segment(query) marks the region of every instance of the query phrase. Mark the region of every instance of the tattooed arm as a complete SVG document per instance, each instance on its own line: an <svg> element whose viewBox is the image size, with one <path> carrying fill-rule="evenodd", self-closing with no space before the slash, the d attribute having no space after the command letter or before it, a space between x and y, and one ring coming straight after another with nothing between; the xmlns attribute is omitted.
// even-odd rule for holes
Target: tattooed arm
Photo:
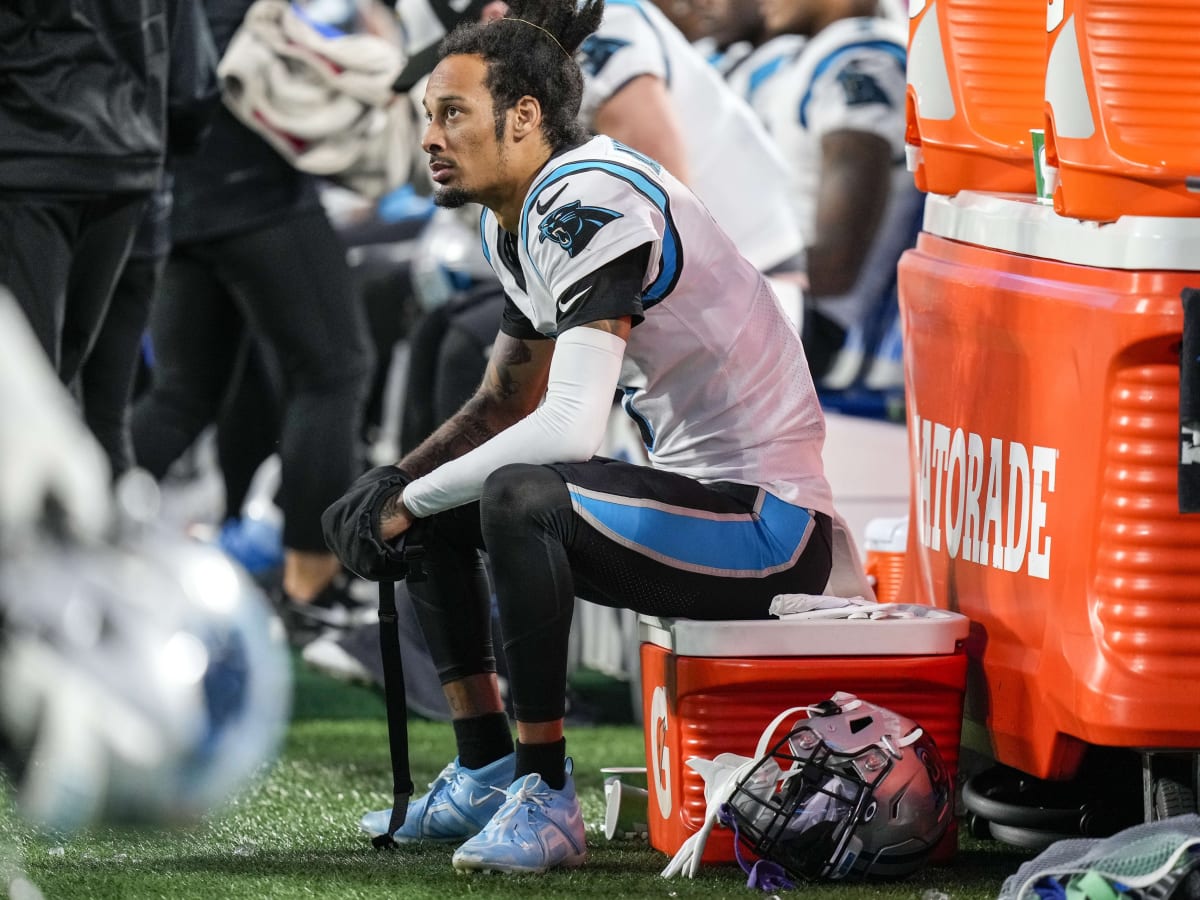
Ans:
<svg viewBox="0 0 1200 900"><path fill-rule="evenodd" d="M477 499L486 476L504 464L516 462L539 463L579 461L590 458L602 440L630 327L627 319L614 319L568 329L555 341L524 341L502 334L498 339L481 386L465 406L399 464L407 473L421 476L384 508L380 520L385 540L406 531L415 516L424 516Z"/></svg>
<svg viewBox="0 0 1200 900"><path fill-rule="evenodd" d="M482 382L474 394L462 408L398 463L399 467L414 477L425 475L444 463L466 453L535 410L545 392L554 343L550 340L524 341L500 332L495 340Z"/></svg>
<svg viewBox="0 0 1200 900"><path fill-rule="evenodd" d="M532 412L537 406L545 391L554 344L551 340L526 341L498 332L483 378L472 397L452 416L419 445L398 462L397 466L415 478L428 474L445 463L469 452ZM390 539L408 529L414 517L404 504L402 494L397 494L386 503L381 512L381 531L384 539Z"/></svg>

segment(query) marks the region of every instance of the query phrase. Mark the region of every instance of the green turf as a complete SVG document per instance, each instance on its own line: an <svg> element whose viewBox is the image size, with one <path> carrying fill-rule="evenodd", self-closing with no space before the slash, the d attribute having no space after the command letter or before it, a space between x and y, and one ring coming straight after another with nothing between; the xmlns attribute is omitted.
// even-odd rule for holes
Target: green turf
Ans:
<svg viewBox="0 0 1200 900"><path fill-rule="evenodd" d="M33 832L6 808L0 816L0 887L4 869L21 859L27 877L48 900L79 898L95 900L331 897L335 898L564 897L675 898L754 897L737 867L707 867L695 881L665 881L657 877L667 858L640 841L607 842L603 835L602 765L643 765L641 729L628 725L573 728L567 734L589 834L590 862L581 870L537 876L456 876L450 865L451 848L435 847L376 852L355 827L361 811L389 806L390 771L379 695L298 671L294 720L280 761L225 813L202 825L185 830L138 833L98 830L67 840ZM878 885L805 885L793 894L813 899L866 897L917 900L935 891L956 900L995 898L1002 881L1029 854L965 838L953 865L927 869L908 881ZM446 724L414 721L411 728L413 775L418 785L430 780L453 753L450 728Z"/></svg>

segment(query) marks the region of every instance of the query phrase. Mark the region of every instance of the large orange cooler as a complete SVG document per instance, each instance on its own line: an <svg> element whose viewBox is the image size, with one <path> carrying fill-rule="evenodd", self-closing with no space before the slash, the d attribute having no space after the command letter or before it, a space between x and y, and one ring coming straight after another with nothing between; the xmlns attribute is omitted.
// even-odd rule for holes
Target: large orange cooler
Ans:
<svg viewBox="0 0 1200 900"><path fill-rule="evenodd" d="M1180 292L1200 282L1200 220L1123 218L1110 226L1064 218L1031 199L963 194L928 198L926 229L899 267L910 446L910 527L901 601L928 603L964 613L972 622L967 718L985 725L996 760L1043 779L1066 779L1075 773L1086 745L1190 750L1200 743L1200 517L1178 513Z"/></svg>
<svg viewBox="0 0 1200 900"><path fill-rule="evenodd" d="M1061 215L1100 221L1114 220L1121 216L1200 216L1200 195L1193 179L1200 174L1200 64L1196 49L1200 36L1200 5L1193 0L1057 0L1048 7L1049 46L1045 89L1046 146L1048 163L1058 168L1058 182L1053 205Z"/></svg>
<svg viewBox="0 0 1200 900"><path fill-rule="evenodd" d="M1030 129L1042 128L1046 49L1046 0L911 0L905 144L909 166L918 188L928 192L951 195L961 190L1034 193L1035 186Z"/></svg>
<svg viewBox="0 0 1200 900"><path fill-rule="evenodd" d="M685 763L692 757L711 759L724 751L751 757L763 729L785 708L826 700L837 691L846 691L910 717L931 734L952 774L958 763L966 664L962 643L969 626L964 616L931 609L929 617L870 621L839 620L710 622L644 617L640 620L642 689L649 792L649 841L654 848L671 855L703 824L706 809L703 779ZM733 832L717 827L708 839L703 857L704 862L734 861ZM953 856L957 836L953 826L935 853L935 861Z"/></svg>

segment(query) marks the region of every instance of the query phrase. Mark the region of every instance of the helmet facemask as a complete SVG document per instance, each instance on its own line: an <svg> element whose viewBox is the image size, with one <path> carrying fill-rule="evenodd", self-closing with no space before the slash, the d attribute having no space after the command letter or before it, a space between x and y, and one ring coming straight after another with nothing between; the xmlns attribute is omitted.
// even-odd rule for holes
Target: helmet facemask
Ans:
<svg viewBox="0 0 1200 900"><path fill-rule="evenodd" d="M809 719L800 721L737 782L723 817L736 830L739 843L763 859L776 863L794 878L894 877L909 874L923 864L946 830L952 815L949 778L932 739L911 720L848 695L838 695L834 700L809 709Z"/></svg>

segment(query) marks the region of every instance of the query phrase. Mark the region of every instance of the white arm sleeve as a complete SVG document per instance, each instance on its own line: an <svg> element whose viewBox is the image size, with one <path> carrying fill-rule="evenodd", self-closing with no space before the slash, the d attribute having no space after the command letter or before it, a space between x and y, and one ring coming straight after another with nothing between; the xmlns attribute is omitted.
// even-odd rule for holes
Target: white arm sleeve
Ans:
<svg viewBox="0 0 1200 900"><path fill-rule="evenodd" d="M534 412L464 455L439 466L436 470L408 484L403 493L403 503L414 516L424 517L477 500L488 475L509 462L536 464L585 461L595 453L603 439L624 352L625 340L596 328L576 327L566 331L557 339L550 367L546 399Z"/></svg>

